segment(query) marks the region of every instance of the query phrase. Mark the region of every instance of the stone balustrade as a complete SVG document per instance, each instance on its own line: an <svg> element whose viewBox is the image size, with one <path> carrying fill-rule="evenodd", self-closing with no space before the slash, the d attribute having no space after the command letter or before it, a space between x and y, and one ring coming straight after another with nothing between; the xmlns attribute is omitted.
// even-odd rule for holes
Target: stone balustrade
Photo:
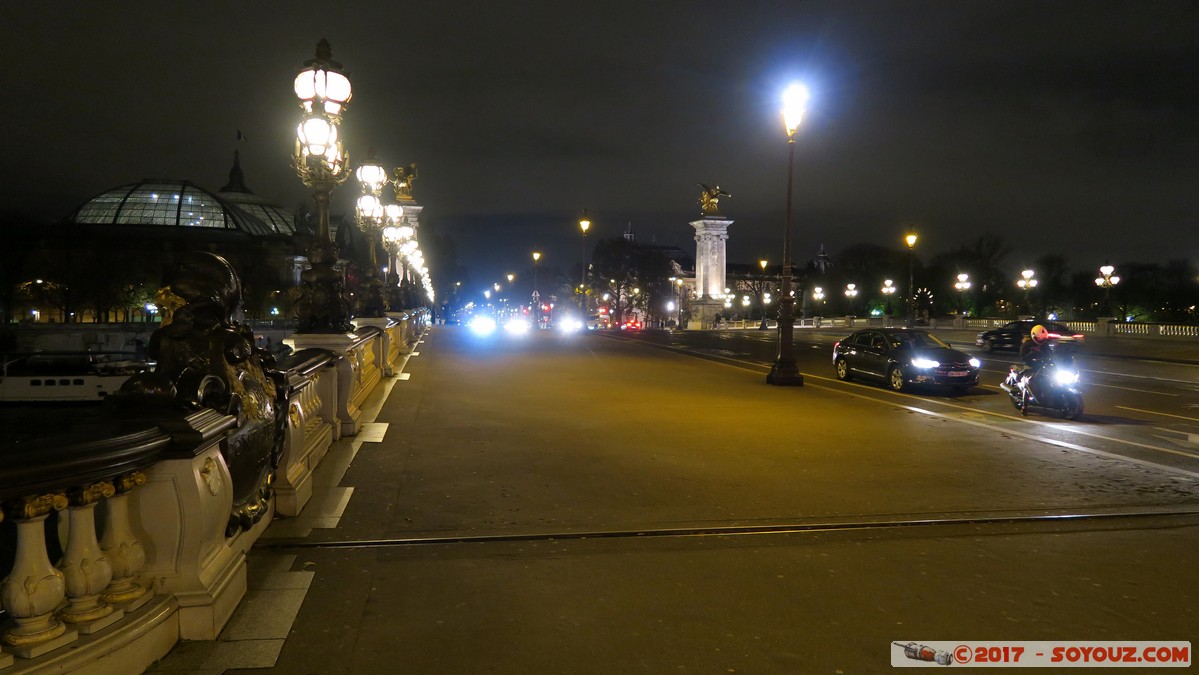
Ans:
<svg viewBox="0 0 1199 675"><path fill-rule="evenodd" d="M306 345L303 335L296 339L298 350L278 366L286 374L287 420L267 514L247 527L231 527L235 479L225 455L239 418L215 410L142 407L132 413L110 405L94 407L86 424L67 425L69 433L36 439L25 437L0 441L0 659L0 674L41 672L138 673L166 654L180 639L215 640L246 592L246 553L275 516L298 516L312 493L312 474L334 441L361 429L360 409L384 376L394 376L428 324L426 312L413 310L345 335L317 337L325 346Z"/></svg>

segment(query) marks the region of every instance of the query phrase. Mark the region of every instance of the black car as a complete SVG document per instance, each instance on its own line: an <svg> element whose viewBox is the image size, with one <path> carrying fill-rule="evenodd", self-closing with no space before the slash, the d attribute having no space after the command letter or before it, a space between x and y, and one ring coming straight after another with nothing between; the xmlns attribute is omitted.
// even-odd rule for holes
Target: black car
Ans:
<svg viewBox="0 0 1199 675"><path fill-rule="evenodd" d="M1051 321L1030 319L1022 319L1010 322L1000 327L980 332L976 339L976 345L988 353L1002 349L1018 350L1023 339L1029 336L1032 328L1039 324L1044 326L1049 332L1051 338L1063 342L1081 342L1084 336L1063 324Z"/></svg>
<svg viewBox="0 0 1199 675"><path fill-rule="evenodd" d="M859 375L883 380L892 390L900 391L913 384L929 384L953 387L956 391L963 392L978 384L981 362L962 352L954 349L927 331L897 328L893 329L869 329L858 331L835 343L833 350L833 361L837 377L842 380L850 380Z"/></svg>

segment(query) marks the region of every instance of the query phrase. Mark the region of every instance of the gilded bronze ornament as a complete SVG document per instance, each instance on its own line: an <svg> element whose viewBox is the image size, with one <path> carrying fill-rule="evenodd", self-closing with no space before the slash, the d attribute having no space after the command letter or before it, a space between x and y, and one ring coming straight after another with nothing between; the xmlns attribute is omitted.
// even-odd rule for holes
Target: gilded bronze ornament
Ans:
<svg viewBox="0 0 1199 675"><path fill-rule="evenodd" d="M285 374L277 369L272 354L255 346L253 330L232 320L241 302L241 283L231 265L222 257L208 253L196 253L186 258L171 287L186 303L175 314L175 321L154 331L147 352L157 363L153 372L136 375L124 384L118 398L132 404L157 404L190 410L206 408L237 418L237 424L220 446L231 476L234 506L229 525L230 532L253 525L265 511L265 504L270 494L270 479L282 453L289 395Z"/></svg>
<svg viewBox="0 0 1199 675"><path fill-rule="evenodd" d="M719 201L720 197L731 197L732 195L721 189L719 185L711 187L699 182L702 191L698 202L701 206L701 210L704 215L720 215L719 206Z"/></svg>

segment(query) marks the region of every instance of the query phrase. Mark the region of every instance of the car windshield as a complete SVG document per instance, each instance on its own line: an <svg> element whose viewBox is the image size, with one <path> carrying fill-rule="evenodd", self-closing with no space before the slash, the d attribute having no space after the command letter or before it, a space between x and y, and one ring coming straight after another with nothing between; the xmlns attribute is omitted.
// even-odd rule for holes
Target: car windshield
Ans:
<svg viewBox="0 0 1199 675"><path fill-rule="evenodd" d="M938 338L928 333L916 332L904 332L902 333L895 333L888 336L893 349L943 348L949 347Z"/></svg>

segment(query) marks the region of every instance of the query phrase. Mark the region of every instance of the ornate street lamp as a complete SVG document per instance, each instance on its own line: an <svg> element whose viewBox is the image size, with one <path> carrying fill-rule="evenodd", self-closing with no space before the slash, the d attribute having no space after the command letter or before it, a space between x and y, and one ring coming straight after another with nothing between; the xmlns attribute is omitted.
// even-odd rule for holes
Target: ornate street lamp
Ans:
<svg viewBox="0 0 1199 675"><path fill-rule="evenodd" d="M914 229L905 236L904 240L908 247L909 251L909 283L908 290L909 298L908 327L915 325L915 302L914 279L914 248L918 240L918 236Z"/></svg>
<svg viewBox="0 0 1199 675"><path fill-rule="evenodd" d="M791 292L791 227L795 137L803 118L810 95L805 85L794 83L783 94L783 113L788 145L788 173L787 177L783 259L781 272L779 322L779 341L777 357L767 377L767 383L782 386L803 386L803 376L799 373L794 354L794 298Z"/></svg>
<svg viewBox="0 0 1199 675"><path fill-rule="evenodd" d="M847 298L849 307L849 314L853 316L854 301L858 295L858 291L855 283L847 283L844 293Z"/></svg>
<svg viewBox="0 0 1199 675"><path fill-rule="evenodd" d="M341 64L332 60L329 43L323 38L317 45L315 58L308 61L294 79L293 88L305 116L297 128L293 165L301 181L312 190L316 211L316 234L308 250L309 269L302 273L301 299L295 304L300 333L346 333L355 329L350 320L350 308L341 277L335 267L338 255L330 236L329 207L331 190L349 178L348 158L338 133L342 113L351 96L350 81L341 71Z"/></svg>
<svg viewBox="0 0 1199 675"><path fill-rule="evenodd" d="M1120 282L1120 277L1114 276L1115 268L1106 262L1099 269L1101 276L1095 279L1096 285L1104 290L1104 307L1102 308L1105 317L1111 315L1110 296L1110 292L1112 287Z"/></svg>
<svg viewBox="0 0 1199 675"><path fill-rule="evenodd" d="M972 284L969 280L969 275L965 273L961 273L956 276L957 281L954 285L955 289L959 292L959 313L964 313L964 296L966 291L970 289Z"/></svg>
<svg viewBox="0 0 1199 675"><path fill-rule="evenodd" d="M1026 310L1031 314L1033 313L1030 303L1029 295L1032 288L1036 287L1038 281L1034 278L1035 272L1029 268L1021 272L1021 279L1017 280L1017 286L1023 290L1024 294Z"/></svg>
<svg viewBox="0 0 1199 675"><path fill-rule="evenodd" d="M380 197L382 187L387 181L387 171L376 161L372 151L364 163L358 167L355 174L361 185L362 195L357 199L356 218L358 227L365 234L369 244L369 257L370 263L363 280L365 288L362 310L362 316L372 318L384 318L387 302L383 290L383 282L378 276L377 245L387 213Z"/></svg>
<svg viewBox="0 0 1199 675"><path fill-rule="evenodd" d="M890 298L897 290L893 283L893 280L889 279L885 279L883 285L880 289L886 301L886 305L885 312L888 317L892 314L891 302Z"/></svg>
<svg viewBox="0 0 1199 675"><path fill-rule="evenodd" d="M399 225L402 220L402 207L396 204L389 204L384 208L386 221L388 225L382 228L381 236L384 248L388 252L389 260L388 266L390 271L386 282L388 306L391 311L399 311L404 309L404 298L402 297L400 285L405 271L403 268L404 264L400 256L400 248L405 242L405 230L412 230Z"/></svg>

